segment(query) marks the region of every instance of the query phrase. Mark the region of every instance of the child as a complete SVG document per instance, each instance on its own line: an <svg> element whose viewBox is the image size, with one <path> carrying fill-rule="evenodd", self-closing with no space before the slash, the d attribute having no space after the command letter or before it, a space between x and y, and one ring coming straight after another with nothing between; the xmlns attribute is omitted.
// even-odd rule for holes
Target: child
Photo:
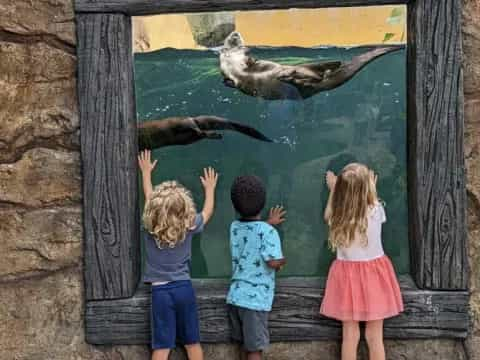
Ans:
<svg viewBox="0 0 480 360"><path fill-rule="evenodd" d="M152 360L167 360L171 348L175 347L176 339L185 345L189 360L203 360L203 355L199 337L199 325L194 290L191 283L189 269L191 254L191 244L193 235L202 231L204 226L212 216L214 208L214 198L218 175L213 168L204 169L203 177L200 177L205 193L205 200L202 212L197 214L190 192L175 181L166 181L152 189L151 173L158 161L151 162L150 151L144 151L139 156L138 161L142 174L145 199L145 207L143 215L144 226L147 231L144 236L146 258L145 265L144 282L152 284L151 310Z"/></svg>
<svg viewBox="0 0 480 360"><path fill-rule="evenodd" d="M403 304L397 279L392 264L382 249L381 228L386 219L384 209L377 198L376 187L377 176L363 164L353 163L346 166L337 178L331 171L327 172L326 179L330 194L325 213L325 219L329 226L329 241L331 248L337 251L337 258L330 267L324 298L320 310L321 314L342 321L343 327L342 352L342 360L356 360L357 346L360 338L359 321L366 321L365 335L371 360L385 360L385 352L383 342L383 319L395 316L403 311Z"/></svg>
<svg viewBox="0 0 480 360"><path fill-rule="evenodd" d="M286 212L279 206L271 209L269 218L267 222L261 221L260 214L265 205L266 197L266 192L262 182L257 176L242 176L235 179L231 189L231 198L234 208L240 215L240 220L232 222L230 230L230 244L232 259L232 278L227 300L229 307L229 316L231 323L233 340L242 344L249 360L262 359L262 351L269 345L268 314L271 309L274 295L275 281L275 272L281 269L286 262L282 254L280 238L276 230L271 225L283 223Z"/></svg>

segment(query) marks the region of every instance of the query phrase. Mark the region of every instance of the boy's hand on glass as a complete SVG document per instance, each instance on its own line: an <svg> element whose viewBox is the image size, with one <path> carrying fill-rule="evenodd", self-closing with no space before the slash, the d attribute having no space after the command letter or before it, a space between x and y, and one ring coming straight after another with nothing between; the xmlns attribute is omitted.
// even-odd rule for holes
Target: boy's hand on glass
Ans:
<svg viewBox="0 0 480 360"><path fill-rule="evenodd" d="M285 217L286 213L287 213L283 207L278 205L270 209L269 216L267 222L268 223L273 226L273 225L277 225L282 223L286 220Z"/></svg>
<svg viewBox="0 0 480 360"><path fill-rule="evenodd" d="M207 167L209 168L204 168L204 171L203 176L200 177L200 179L205 191L211 191L215 190L217 184L218 178L218 173L211 167Z"/></svg>
<svg viewBox="0 0 480 360"><path fill-rule="evenodd" d="M140 169L142 173L151 173L155 167L157 163L157 160L151 161L151 151L149 150L143 150L138 156L138 162Z"/></svg>
<svg viewBox="0 0 480 360"><path fill-rule="evenodd" d="M331 171L327 171L326 174L326 182L327 186L330 191L333 191L334 188L337 180L337 176Z"/></svg>

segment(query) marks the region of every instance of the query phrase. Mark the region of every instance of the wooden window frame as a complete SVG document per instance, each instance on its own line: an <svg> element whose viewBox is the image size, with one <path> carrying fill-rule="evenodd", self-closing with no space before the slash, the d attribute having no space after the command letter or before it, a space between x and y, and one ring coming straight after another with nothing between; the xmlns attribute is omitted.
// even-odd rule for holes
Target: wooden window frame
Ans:
<svg viewBox="0 0 480 360"><path fill-rule="evenodd" d="M409 232L412 276L401 277L401 284L406 308L403 314L385 322L385 337L398 339L415 338L466 338L469 326L468 305L468 270L466 226L466 201L463 141L463 77L462 70L461 1L454 0L148 0L75 0L78 47L78 91L81 127L81 148L84 183L83 188L85 260L86 341L92 344L145 344L150 342L149 314L150 300L148 287L140 283L140 260L136 117L134 89L131 16L229 10L246 10L404 4L408 6L408 48L407 52L408 82L408 154ZM270 323L272 341L292 341L340 338L340 323L317 315L323 291L321 279L280 278ZM228 282L223 280L195 280L203 342L230 342L230 333L225 302Z"/></svg>

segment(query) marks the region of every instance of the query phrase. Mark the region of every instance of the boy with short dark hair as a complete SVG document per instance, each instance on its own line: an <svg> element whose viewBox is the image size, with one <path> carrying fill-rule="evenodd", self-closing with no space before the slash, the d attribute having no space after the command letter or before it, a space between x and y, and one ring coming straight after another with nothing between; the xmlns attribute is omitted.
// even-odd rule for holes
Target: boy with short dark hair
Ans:
<svg viewBox="0 0 480 360"><path fill-rule="evenodd" d="M227 299L229 306L229 315L231 323L233 340L242 344L249 360L257 360L262 358L262 351L266 349L269 344L268 315L271 310L274 295L275 283L275 273L282 268L286 261L282 253L281 243L277 230L272 226L283 222L286 213L282 207L278 206L271 209L269 218L266 222L261 220L261 213L266 203L266 191L262 182L257 176L238 176L234 181L231 190L231 198L234 208L240 214L240 219L233 222L230 229L230 244L232 259L232 277L231 284Z"/></svg>

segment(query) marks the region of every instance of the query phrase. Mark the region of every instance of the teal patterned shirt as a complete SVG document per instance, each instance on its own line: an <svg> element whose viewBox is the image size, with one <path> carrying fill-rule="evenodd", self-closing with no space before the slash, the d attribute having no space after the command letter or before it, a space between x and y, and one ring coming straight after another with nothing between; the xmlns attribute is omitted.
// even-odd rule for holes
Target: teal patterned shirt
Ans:
<svg viewBox="0 0 480 360"><path fill-rule="evenodd" d="M277 230L266 222L260 221L251 221L247 222L235 221L231 224L230 233L230 245L232 260L232 278L229 292L227 298L227 303L237 306L253 310L262 311L270 311L272 306L274 296L275 284L275 270L267 266L267 261L272 260L278 260L283 258L280 239Z"/></svg>

